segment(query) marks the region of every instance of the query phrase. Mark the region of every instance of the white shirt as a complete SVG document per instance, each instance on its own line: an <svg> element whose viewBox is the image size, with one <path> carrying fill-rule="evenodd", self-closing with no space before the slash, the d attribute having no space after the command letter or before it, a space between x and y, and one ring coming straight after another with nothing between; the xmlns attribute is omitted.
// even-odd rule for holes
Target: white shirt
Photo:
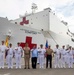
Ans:
<svg viewBox="0 0 74 75"><path fill-rule="evenodd" d="M56 49L58 48L54 49L54 52L56 52L55 55L59 55L60 53L60 49Z"/></svg>
<svg viewBox="0 0 74 75"><path fill-rule="evenodd" d="M6 52L4 51L8 48L4 45L1 45L0 48L0 53L3 54Z"/></svg>
<svg viewBox="0 0 74 75"><path fill-rule="evenodd" d="M44 55L46 51L45 49L40 49L38 50L39 52L39 56L44 56Z"/></svg>
<svg viewBox="0 0 74 75"><path fill-rule="evenodd" d="M66 55L68 58L69 54L69 50L66 50Z"/></svg>
<svg viewBox="0 0 74 75"><path fill-rule="evenodd" d="M60 55L60 49L56 49L58 48L54 49L55 55L55 57L59 57Z"/></svg>
<svg viewBox="0 0 74 75"><path fill-rule="evenodd" d="M66 52L66 50L64 49L60 49L60 52L62 56L65 56Z"/></svg>
<svg viewBox="0 0 74 75"><path fill-rule="evenodd" d="M13 55L14 50L13 50L12 46L10 49L9 47L8 54L9 55Z"/></svg>
<svg viewBox="0 0 74 75"><path fill-rule="evenodd" d="M15 53L15 55L21 55L22 50L23 51L21 46L17 47L16 47L14 51Z"/></svg>
<svg viewBox="0 0 74 75"><path fill-rule="evenodd" d="M69 56L73 56L73 51L71 50L69 50Z"/></svg>

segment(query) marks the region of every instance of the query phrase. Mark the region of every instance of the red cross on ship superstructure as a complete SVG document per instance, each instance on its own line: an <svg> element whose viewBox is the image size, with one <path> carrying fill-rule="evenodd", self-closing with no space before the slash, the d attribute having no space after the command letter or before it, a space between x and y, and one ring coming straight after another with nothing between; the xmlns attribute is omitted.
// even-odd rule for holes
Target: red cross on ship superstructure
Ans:
<svg viewBox="0 0 74 75"><path fill-rule="evenodd" d="M20 25L29 24L29 20L26 20L26 17L23 17L22 22L20 22Z"/></svg>

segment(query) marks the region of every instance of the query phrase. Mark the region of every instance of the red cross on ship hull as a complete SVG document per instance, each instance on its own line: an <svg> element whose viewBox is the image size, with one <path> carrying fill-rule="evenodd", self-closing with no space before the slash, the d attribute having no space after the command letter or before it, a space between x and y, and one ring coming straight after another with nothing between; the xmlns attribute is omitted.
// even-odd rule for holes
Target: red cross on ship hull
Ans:
<svg viewBox="0 0 74 75"><path fill-rule="evenodd" d="M24 43L25 42L21 42L20 46L23 48L24 47L26 43L28 43L31 50L33 47L34 46L38 47L37 46L37 44L32 43L32 37L27 36L26 38L26 42Z"/></svg>

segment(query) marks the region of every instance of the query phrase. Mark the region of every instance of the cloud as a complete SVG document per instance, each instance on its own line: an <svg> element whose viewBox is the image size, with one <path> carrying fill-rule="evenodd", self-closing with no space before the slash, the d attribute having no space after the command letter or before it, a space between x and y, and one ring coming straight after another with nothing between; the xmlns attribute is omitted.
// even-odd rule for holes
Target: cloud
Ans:
<svg viewBox="0 0 74 75"><path fill-rule="evenodd" d="M6 17L6 16L10 19L15 19L19 17L19 14L24 14L26 10L30 11L30 7L31 3L32 0L28 1L24 0L0 0L0 16Z"/></svg>
<svg viewBox="0 0 74 75"><path fill-rule="evenodd" d="M59 8L56 8L57 11L61 13L66 17L71 16L72 16L74 12L73 8L74 10L74 2L69 2L71 3L67 3L66 5L58 7Z"/></svg>
<svg viewBox="0 0 74 75"><path fill-rule="evenodd" d="M58 17L63 20L69 23L67 24L69 25L73 25L74 23L74 1L72 0L71 1L64 4L65 5L56 6L56 9L55 9Z"/></svg>

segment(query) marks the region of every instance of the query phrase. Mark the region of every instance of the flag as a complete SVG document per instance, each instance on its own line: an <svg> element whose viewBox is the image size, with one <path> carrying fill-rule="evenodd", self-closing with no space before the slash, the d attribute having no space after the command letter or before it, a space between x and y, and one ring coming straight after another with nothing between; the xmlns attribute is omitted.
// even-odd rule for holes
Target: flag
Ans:
<svg viewBox="0 0 74 75"><path fill-rule="evenodd" d="M46 40L45 48L48 48L48 40Z"/></svg>
<svg viewBox="0 0 74 75"><path fill-rule="evenodd" d="M8 45L8 37L6 37L5 44L7 47Z"/></svg>

